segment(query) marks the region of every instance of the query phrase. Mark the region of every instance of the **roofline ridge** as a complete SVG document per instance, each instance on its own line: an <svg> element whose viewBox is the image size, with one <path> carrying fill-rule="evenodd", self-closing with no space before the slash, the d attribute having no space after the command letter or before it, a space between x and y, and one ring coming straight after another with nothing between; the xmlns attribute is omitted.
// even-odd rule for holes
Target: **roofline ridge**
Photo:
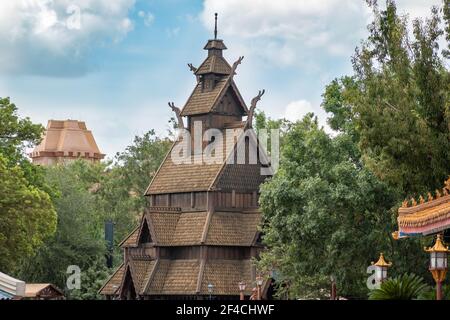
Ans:
<svg viewBox="0 0 450 320"><path fill-rule="evenodd" d="M101 292L111 280L122 267L124 267L124 262L122 262L117 268L108 278L103 285L98 291L99 294L101 294ZM118 289L119 291L120 286L119 288L117 288L116 293Z"/></svg>
<svg viewBox="0 0 450 320"><path fill-rule="evenodd" d="M161 163L158 169L155 173L144 194L144 196L152 195L149 192L149 190L153 183L155 179L159 173L162 167L166 161L169 155L172 151L174 147L177 142L178 141L174 141L170 149L167 153L165 157Z"/></svg>

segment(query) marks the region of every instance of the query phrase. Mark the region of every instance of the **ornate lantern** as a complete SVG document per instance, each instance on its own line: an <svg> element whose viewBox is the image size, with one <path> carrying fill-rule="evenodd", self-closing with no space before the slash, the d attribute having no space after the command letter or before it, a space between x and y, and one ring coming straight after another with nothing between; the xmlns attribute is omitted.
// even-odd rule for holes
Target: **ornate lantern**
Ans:
<svg viewBox="0 0 450 320"><path fill-rule="evenodd" d="M441 234L438 234L434 246L429 248L423 248L426 252L430 253L430 262L429 269L436 283L436 296L437 300L442 300L442 283L445 279L447 271L448 265L448 261L447 257L450 250L443 243Z"/></svg>
<svg viewBox="0 0 450 320"><path fill-rule="evenodd" d="M381 283L385 281L387 278L387 269L392 266L392 262L387 263L385 259L383 253L380 253L380 257L376 263L371 263L376 267L375 272L375 279L377 283Z"/></svg>

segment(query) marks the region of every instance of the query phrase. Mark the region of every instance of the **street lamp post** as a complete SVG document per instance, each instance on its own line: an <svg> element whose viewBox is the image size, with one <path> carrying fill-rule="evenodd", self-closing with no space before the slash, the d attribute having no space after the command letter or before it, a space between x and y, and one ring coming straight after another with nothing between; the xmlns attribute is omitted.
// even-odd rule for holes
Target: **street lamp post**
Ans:
<svg viewBox="0 0 450 320"><path fill-rule="evenodd" d="M382 252L381 254L380 252L380 256L377 262L375 263L372 262L372 265L374 265L376 269L375 270L375 279L377 283L377 284L381 284L383 282L387 279L387 269L392 266L392 262L387 263Z"/></svg>
<svg viewBox="0 0 450 320"><path fill-rule="evenodd" d="M336 281L334 276L332 276L334 275L330 276L331 285L330 300L336 300L337 298Z"/></svg>
<svg viewBox="0 0 450 320"><path fill-rule="evenodd" d="M240 299L241 300L245 300L244 292L246 288L246 283L242 281L240 282L239 283Z"/></svg>
<svg viewBox="0 0 450 320"><path fill-rule="evenodd" d="M260 276L256 277L257 290L257 300L262 300L262 294L261 290L263 283L263 278L259 275Z"/></svg>
<svg viewBox="0 0 450 320"><path fill-rule="evenodd" d="M209 296L209 300L212 300L212 295L214 287L213 284L209 283L207 287L208 287Z"/></svg>
<svg viewBox="0 0 450 320"><path fill-rule="evenodd" d="M445 279L447 271L448 265L447 255L450 250L443 243L441 234L438 234L434 246L429 248L423 248L426 252L430 253L430 262L429 269L436 283L436 300L442 300L442 283Z"/></svg>

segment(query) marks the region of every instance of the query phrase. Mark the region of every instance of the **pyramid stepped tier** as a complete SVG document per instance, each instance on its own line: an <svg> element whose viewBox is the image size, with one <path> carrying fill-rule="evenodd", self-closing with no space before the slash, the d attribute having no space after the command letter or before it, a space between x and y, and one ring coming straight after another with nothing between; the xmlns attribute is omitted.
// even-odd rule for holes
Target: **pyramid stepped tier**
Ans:
<svg viewBox="0 0 450 320"><path fill-rule="evenodd" d="M92 132L88 130L85 123L77 120L67 120L63 121L55 120L49 120L43 139L39 145L35 147L30 156L35 164L42 165L50 165L80 158L95 162L103 159L105 155L101 153L97 145Z"/></svg>

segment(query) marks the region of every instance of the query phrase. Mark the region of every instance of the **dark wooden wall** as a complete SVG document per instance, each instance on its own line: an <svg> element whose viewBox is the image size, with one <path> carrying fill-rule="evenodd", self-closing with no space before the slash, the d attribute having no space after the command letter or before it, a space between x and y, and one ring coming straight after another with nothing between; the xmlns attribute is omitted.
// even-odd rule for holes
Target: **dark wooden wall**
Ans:
<svg viewBox="0 0 450 320"><path fill-rule="evenodd" d="M184 211L195 210L206 210L207 198L207 192L190 192L188 193L181 193L167 194L153 195L149 198L151 199L150 206L157 207L176 207L180 208ZM257 191L242 192L228 191L217 191L211 193L216 211L222 209L231 209L236 208L243 209L256 208L258 204L258 199L259 195Z"/></svg>

